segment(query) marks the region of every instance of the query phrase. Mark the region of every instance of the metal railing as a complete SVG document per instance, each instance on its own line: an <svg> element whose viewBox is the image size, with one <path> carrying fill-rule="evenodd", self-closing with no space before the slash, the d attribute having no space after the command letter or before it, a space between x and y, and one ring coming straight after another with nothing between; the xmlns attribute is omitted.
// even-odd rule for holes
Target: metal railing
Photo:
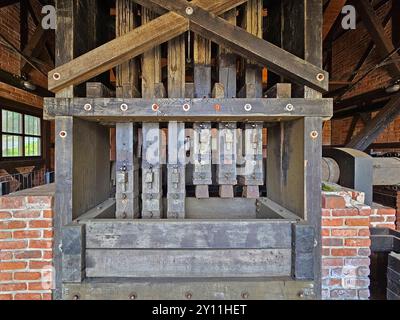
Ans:
<svg viewBox="0 0 400 320"><path fill-rule="evenodd" d="M0 177L0 195L6 195L14 192L31 188L54 182L54 172L46 171L42 168L41 170L33 171L29 173L8 174Z"/></svg>

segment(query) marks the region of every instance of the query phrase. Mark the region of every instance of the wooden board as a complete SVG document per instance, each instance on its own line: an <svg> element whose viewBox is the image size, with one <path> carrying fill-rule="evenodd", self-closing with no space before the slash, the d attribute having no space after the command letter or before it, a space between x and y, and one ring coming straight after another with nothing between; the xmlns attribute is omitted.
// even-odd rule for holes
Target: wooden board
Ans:
<svg viewBox="0 0 400 320"><path fill-rule="evenodd" d="M239 276L246 277L290 276L291 272L291 249L268 249L204 250L137 250L87 249L86 254L86 273L88 277L160 277L175 277L179 278L190 277L234 277Z"/></svg>
<svg viewBox="0 0 400 320"><path fill-rule="evenodd" d="M64 284L63 295L63 299L68 300L78 299L85 300L130 300L134 299L141 300L184 300L188 299L188 292L193 300L241 300L246 297L251 300L305 300L314 299L313 290L313 283L308 281L294 281L289 278L276 279L274 278L265 278L243 279L238 278L228 279L162 279L119 279L102 278L98 279L87 279L81 284Z"/></svg>
<svg viewBox="0 0 400 320"><path fill-rule="evenodd" d="M87 236L86 248L93 249L147 249L151 248L158 249L254 249L291 249L291 223L284 221L266 221L260 220L224 221L218 220L214 221L186 220L177 222L173 220L137 221L132 222L126 221L90 221L86 222Z"/></svg>

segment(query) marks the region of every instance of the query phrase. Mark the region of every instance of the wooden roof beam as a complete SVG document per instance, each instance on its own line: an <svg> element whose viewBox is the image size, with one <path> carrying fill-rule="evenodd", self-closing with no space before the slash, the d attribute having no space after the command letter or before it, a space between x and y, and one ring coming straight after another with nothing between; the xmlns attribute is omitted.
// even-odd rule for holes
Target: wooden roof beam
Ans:
<svg viewBox="0 0 400 320"><path fill-rule="evenodd" d="M325 40L332 28L341 12L347 1L348 0L330 0L330 1L324 13L323 20L323 40Z"/></svg>
<svg viewBox="0 0 400 320"><path fill-rule="evenodd" d="M368 0L359 0L354 3L361 17L364 24L372 38L375 43L377 50L382 59L388 58L395 50L394 46L391 40L386 36L385 31L379 18L376 14L372 5ZM398 63L388 64L387 70L396 80L400 75L400 67ZM394 54L391 58L399 58L399 54Z"/></svg>
<svg viewBox="0 0 400 320"><path fill-rule="evenodd" d="M99 47L84 54L65 64L60 66L49 72L48 79L48 85L50 91L57 92L71 85L76 85L92 78L118 65L143 53L152 48L176 37L190 29L188 20L173 12L169 12L160 17L125 34ZM237 5L243 4L247 0L217 0L213 1L205 0L192 1L203 8L212 12L217 15L221 14Z"/></svg>
<svg viewBox="0 0 400 320"><path fill-rule="evenodd" d="M354 137L352 139L347 145L346 147L364 151L374 142L390 123L394 121L400 114L400 92L394 96L380 112L367 124L363 130Z"/></svg>
<svg viewBox="0 0 400 320"><path fill-rule="evenodd" d="M301 85L304 85L321 92L328 92L329 82L329 77L328 73L316 66L272 44L249 33L243 29L232 25L223 19L215 16L191 2L190 4L184 0L148 0L152 3L174 12L190 20L190 29L196 33L243 56L256 62L262 66L266 66L272 71L285 77ZM194 11L190 14L186 13L189 6Z"/></svg>

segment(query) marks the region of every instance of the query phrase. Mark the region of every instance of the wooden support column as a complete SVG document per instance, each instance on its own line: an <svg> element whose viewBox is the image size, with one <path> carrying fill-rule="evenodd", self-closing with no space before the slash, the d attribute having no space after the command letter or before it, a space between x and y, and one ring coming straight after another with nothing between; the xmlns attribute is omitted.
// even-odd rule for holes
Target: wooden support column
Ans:
<svg viewBox="0 0 400 320"><path fill-rule="evenodd" d="M138 127L132 122L125 122L123 123L116 123L116 216L118 219L135 218L139 218L139 188L138 184L139 180L139 166L137 153ZM116 94L117 98L132 98L139 97L139 93L137 88L138 82L138 69L136 59L131 59L116 67ZM136 28L135 13L135 6L133 2L129 0L116 0L116 36L120 37Z"/></svg>
<svg viewBox="0 0 400 320"><path fill-rule="evenodd" d="M195 186L195 190L196 198L209 198L209 193L208 186L212 184L211 143L211 122L203 122L199 123L195 123L193 127L193 138L194 144L193 148L194 154L194 160L193 183ZM194 44L194 98L211 98L211 42L208 40L196 34L195 33Z"/></svg>
<svg viewBox="0 0 400 320"><path fill-rule="evenodd" d="M185 153L184 147L185 139L185 124L182 122L170 122L168 125L168 167L167 200L168 204L167 209L167 217L181 219L185 218L185 163L184 159ZM184 35L174 38L168 42L168 97L171 98L185 97L185 40ZM186 104L181 107L185 110L190 110L190 105Z"/></svg>
<svg viewBox="0 0 400 320"><path fill-rule="evenodd" d="M241 169L239 179L240 183L244 185L243 192L243 197L252 198L259 198L259 186L264 184L262 145L262 136L263 122L256 123L245 123L243 132L244 138L244 165ZM258 66L254 61L246 60L245 83L239 94L240 97L253 98L262 98L262 68ZM262 23L263 1L259 0L248 0L245 12L244 27L248 32L262 39ZM247 107L251 108L251 104Z"/></svg>
<svg viewBox="0 0 400 320"><path fill-rule="evenodd" d="M63 227L82 214L108 198L110 185L109 169L108 130L100 125L77 119L70 116L55 117L55 148L56 152L55 167L55 179L56 183L54 227L55 231L53 246L55 274L55 289L52 297L59 300L62 296L62 272L63 268L62 253L62 233ZM56 53L55 58L56 66L62 65L72 60L76 57L94 48L96 44L96 23L90 23L91 19L87 19L86 13L89 7L93 18L97 17L101 7L93 0L74 1L68 0L56 0L56 7L57 13ZM84 92L84 87L68 86L56 93L56 98L72 98L75 94Z"/></svg>
<svg viewBox="0 0 400 320"><path fill-rule="evenodd" d="M159 127L159 123L146 123L142 123L142 138L143 142L142 149L142 218L147 219L158 219L162 218L162 198L163 194L162 185L161 146L162 141L161 132ZM161 98L165 96L165 90L161 80L161 50L159 46L155 47L145 52L142 59L142 97L150 99L155 98ZM156 17L155 13L145 8L142 8L142 24L148 23ZM154 104L153 106L148 106L156 113L158 109L158 105Z"/></svg>
<svg viewBox="0 0 400 320"><path fill-rule="evenodd" d="M322 117L315 116L282 123L277 127L270 128L268 132L267 175L267 191L268 197L307 221L314 229L315 243L314 250L313 271L316 297L321 297L321 184L322 132ZM280 33L280 41L283 48L318 67L322 67L322 18L323 10L321 0L282 0L281 5L282 29ZM307 87L295 85L293 94L298 97L304 97L311 102L322 98L321 94ZM283 97L289 95L289 87L278 89L278 96ZM297 107L288 105L287 107Z"/></svg>
<svg viewBox="0 0 400 320"><path fill-rule="evenodd" d="M236 167L237 151L237 124L234 122L221 122L218 124L217 155L218 160L216 174L216 179L219 186L219 194L221 198L234 198L234 187L237 183L237 171ZM213 98L236 98L237 85L236 74L237 76L236 65L237 56L230 50L220 46L219 49L219 83L216 83L213 90ZM236 25L237 9L232 9L224 14L222 17L231 24Z"/></svg>

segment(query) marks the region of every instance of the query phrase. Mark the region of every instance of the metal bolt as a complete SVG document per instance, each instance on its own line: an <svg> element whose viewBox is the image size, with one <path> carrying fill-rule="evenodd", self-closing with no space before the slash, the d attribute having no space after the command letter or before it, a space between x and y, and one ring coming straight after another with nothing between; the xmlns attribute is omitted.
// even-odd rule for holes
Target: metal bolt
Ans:
<svg viewBox="0 0 400 320"><path fill-rule="evenodd" d="M186 8L185 11L187 15L192 15L194 11L192 7L191 8L190 6Z"/></svg>
<svg viewBox="0 0 400 320"><path fill-rule="evenodd" d="M298 294L298 295L300 298L304 298L305 296L304 291L300 291Z"/></svg>
<svg viewBox="0 0 400 320"><path fill-rule="evenodd" d="M322 73L318 73L317 76L317 80L321 82L325 80L325 75Z"/></svg>
<svg viewBox="0 0 400 320"><path fill-rule="evenodd" d="M189 301L192 297L192 293L190 292L186 292L185 295L185 296Z"/></svg>
<svg viewBox="0 0 400 320"><path fill-rule="evenodd" d="M186 104L183 105L183 110L186 112L190 110L190 105L186 103Z"/></svg>
<svg viewBox="0 0 400 320"><path fill-rule="evenodd" d="M159 105L155 104L152 104L152 110L155 112L159 110Z"/></svg>
<svg viewBox="0 0 400 320"><path fill-rule="evenodd" d="M215 104L214 107L214 108L218 113L221 109L221 105L219 104Z"/></svg>
<svg viewBox="0 0 400 320"><path fill-rule="evenodd" d="M57 72L53 74L53 79L57 81L58 79L59 81L61 77L60 73Z"/></svg>
<svg viewBox="0 0 400 320"><path fill-rule="evenodd" d="M123 104L122 103L120 107L121 111L123 111L124 112L128 110L128 105L124 103Z"/></svg>
<svg viewBox="0 0 400 320"><path fill-rule="evenodd" d="M80 300L80 298L79 294L75 294L77 295L74 295L72 299L75 300Z"/></svg>
<svg viewBox="0 0 400 320"><path fill-rule="evenodd" d="M250 104L245 104L244 108L246 112L247 111L251 111L252 107L252 105Z"/></svg>
<svg viewBox="0 0 400 320"><path fill-rule="evenodd" d="M294 106L291 104L287 104L285 108L285 110L289 111L290 112L294 110Z"/></svg>
<svg viewBox="0 0 400 320"><path fill-rule="evenodd" d="M243 292L241 296L242 296L242 299L248 299L249 297L249 293L247 292Z"/></svg>
<svg viewBox="0 0 400 320"><path fill-rule="evenodd" d="M137 299L137 294L135 293L131 293L129 297L130 300L134 300Z"/></svg>
<svg viewBox="0 0 400 320"><path fill-rule="evenodd" d="M60 131L59 135L61 138L65 138L67 136L67 132L63 130L64 131Z"/></svg>
<svg viewBox="0 0 400 320"><path fill-rule="evenodd" d="M314 130L314 131L311 132L310 135L312 139L314 139L318 138L319 134L318 132Z"/></svg>
<svg viewBox="0 0 400 320"><path fill-rule="evenodd" d="M86 111L90 111L92 109L92 105L88 103L84 105L84 110Z"/></svg>

